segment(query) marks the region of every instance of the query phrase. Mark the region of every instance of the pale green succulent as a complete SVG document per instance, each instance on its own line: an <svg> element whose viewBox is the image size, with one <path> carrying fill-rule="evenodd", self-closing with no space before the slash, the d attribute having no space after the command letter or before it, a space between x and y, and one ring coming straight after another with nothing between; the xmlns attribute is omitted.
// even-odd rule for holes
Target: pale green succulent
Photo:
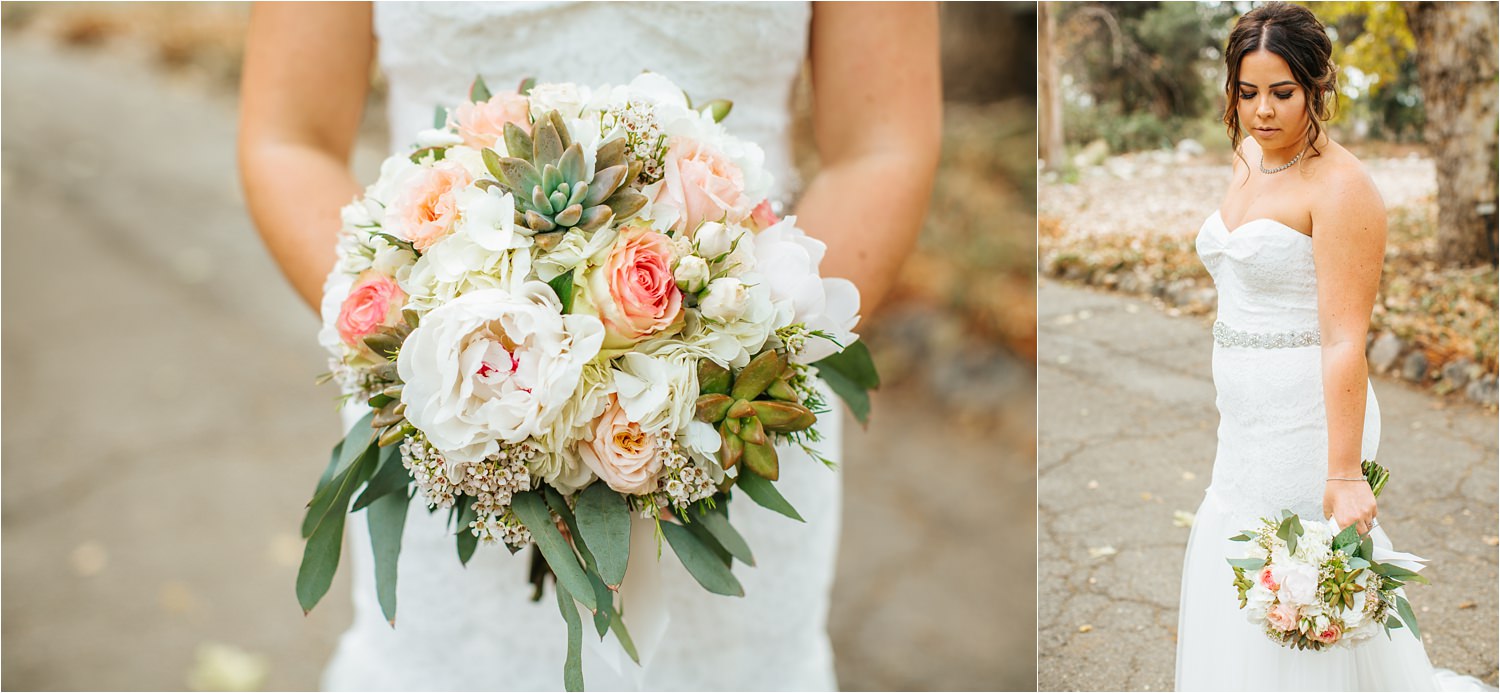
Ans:
<svg viewBox="0 0 1500 693"><path fill-rule="evenodd" d="M638 212L647 201L645 196L627 187L639 173L639 165L626 161L624 140L615 139L598 148L593 173L587 171L582 145L571 140L564 122L555 110L535 122L531 135L512 123L505 124L504 139L509 156L503 157L490 148L483 150L484 163L502 189L510 193L515 201L518 231L532 236L542 249L551 250L570 229L592 232L617 219L626 219Z"/></svg>

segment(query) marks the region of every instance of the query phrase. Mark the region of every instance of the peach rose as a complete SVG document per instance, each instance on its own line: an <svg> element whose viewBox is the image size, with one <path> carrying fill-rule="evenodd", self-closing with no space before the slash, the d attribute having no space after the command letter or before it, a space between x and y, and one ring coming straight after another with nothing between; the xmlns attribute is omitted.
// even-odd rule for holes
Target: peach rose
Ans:
<svg viewBox="0 0 1500 693"><path fill-rule="evenodd" d="M362 340L380 327L394 324L401 319L401 310L407 297L392 278L377 271L367 270L358 277L349 294L342 304L335 325L342 341L351 348L371 353Z"/></svg>
<svg viewBox="0 0 1500 693"><path fill-rule="evenodd" d="M1296 629L1297 623L1297 610L1289 604L1282 603L1267 612L1266 619L1276 631L1289 632Z"/></svg>
<svg viewBox="0 0 1500 693"><path fill-rule="evenodd" d="M457 130L465 145L475 148L493 148L498 140L503 139L505 123L514 123L523 130L530 132L529 113L529 102L526 97L516 93L494 94L488 101L463 103L453 110L450 116L450 122Z"/></svg>
<svg viewBox="0 0 1500 693"><path fill-rule="evenodd" d="M1342 634L1342 627L1336 623L1330 623L1325 629L1311 634L1312 639L1325 644L1335 644L1340 638Z"/></svg>
<svg viewBox="0 0 1500 693"><path fill-rule="evenodd" d="M417 250L423 252L450 234L459 216L456 194L474 181L462 164L451 161L442 161L420 171L395 197L388 211L388 224L397 230L399 236L412 243Z"/></svg>
<svg viewBox="0 0 1500 693"><path fill-rule="evenodd" d="M578 451L585 464L612 489L620 493L642 494L654 491L662 465L657 453L657 441L635 422L630 421L614 394L610 394L610 405L593 424L592 439L580 442Z"/></svg>
<svg viewBox="0 0 1500 693"><path fill-rule="evenodd" d="M758 231L771 227L780 221L773 211L769 200L763 200L750 212L750 217L751 225Z"/></svg>
<svg viewBox="0 0 1500 693"><path fill-rule="evenodd" d="M662 233L643 228L627 227L622 229L603 264L589 269L577 288L581 290L575 300L574 312L597 315L605 327L604 349L618 349L631 346L651 336L674 333L682 328L685 318L682 306L682 293L676 285L673 273L673 249L670 239Z"/></svg>
<svg viewBox="0 0 1500 693"><path fill-rule="evenodd" d="M678 217L671 228L690 234L703 221L719 221L727 217L730 222L740 222L748 216L748 202L744 197L744 180L742 172L731 160L709 146L693 140L679 137L672 139L664 160L664 173L662 183L655 197L654 204L677 211Z"/></svg>
<svg viewBox="0 0 1500 693"><path fill-rule="evenodd" d="M1273 592L1277 591L1280 586L1274 579L1271 568L1268 564L1260 570L1257 576L1257 581L1260 585Z"/></svg>

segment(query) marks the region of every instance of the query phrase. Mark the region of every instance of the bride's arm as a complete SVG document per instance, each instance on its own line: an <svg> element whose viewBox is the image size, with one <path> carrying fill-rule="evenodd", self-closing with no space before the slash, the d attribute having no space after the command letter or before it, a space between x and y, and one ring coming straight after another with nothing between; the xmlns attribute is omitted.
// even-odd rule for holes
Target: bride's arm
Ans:
<svg viewBox="0 0 1500 693"><path fill-rule="evenodd" d="M348 167L367 91L373 46L369 3L257 3L252 11L243 70L238 150L240 172L248 206L259 233L283 271L303 300L317 311L323 280L335 261L335 244L340 208L362 192Z"/></svg>
<svg viewBox="0 0 1500 693"><path fill-rule="evenodd" d="M1323 509L1343 526L1358 524L1361 532L1367 532L1376 512L1375 499L1361 472L1362 442L1367 401L1368 367L1365 354L1366 336L1382 269L1387 229L1385 209L1377 190L1362 170L1355 168L1345 171L1330 171L1330 184L1313 209L1313 243L1317 278L1323 385L1328 433L1328 482Z"/></svg>
<svg viewBox="0 0 1500 693"><path fill-rule="evenodd" d="M941 94L936 5L921 3L814 3L811 33L811 63L815 136L822 165L797 206L798 224L829 246L820 271L825 276L849 278L861 292L862 312L868 316L893 284L897 270L913 246L926 212L939 155L941 131Z"/></svg>

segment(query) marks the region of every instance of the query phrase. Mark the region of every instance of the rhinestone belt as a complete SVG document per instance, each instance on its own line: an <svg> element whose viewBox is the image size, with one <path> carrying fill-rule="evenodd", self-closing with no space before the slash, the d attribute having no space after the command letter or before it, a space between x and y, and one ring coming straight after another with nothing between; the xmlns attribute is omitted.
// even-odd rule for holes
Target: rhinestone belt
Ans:
<svg viewBox="0 0 1500 693"><path fill-rule="evenodd" d="M1215 341L1219 346L1262 349L1294 348L1320 345L1320 335L1317 329L1300 331L1280 332L1252 332L1236 330L1221 322L1215 321L1212 330Z"/></svg>

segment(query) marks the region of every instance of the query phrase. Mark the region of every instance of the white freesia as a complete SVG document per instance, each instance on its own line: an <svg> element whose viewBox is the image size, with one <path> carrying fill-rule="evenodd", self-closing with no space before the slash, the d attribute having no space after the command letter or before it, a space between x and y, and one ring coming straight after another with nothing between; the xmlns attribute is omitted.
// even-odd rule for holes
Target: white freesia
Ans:
<svg viewBox="0 0 1500 693"><path fill-rule="evenodd" d="M844 279L819 277L818 270L827 246L795 226L795 217L788 217L755 235L755 273L770 290L772 302L778 312L777 325L801 323L811 331L822 331L832 338L810 338L802 351L793 355L792 360L798 363L812 363L840 351L840 344L846 346L858 339L852 330L859 321L860 296L852 283Z"/></svg>
<svg viewBox="0 0 1500 693"><path fill-rule="evenodd" d="M749 307L750 293L747 287L739 279L724 277L710 282L700 301L699 307L704 317L713 320L726 323L739 320Z"/></svg>
<svg viewBox="0 0 1500 693"><path fill-rule="evenodd" d="M708 280L710 274L708 264L703 258L693 255L684 255L678 262L674 270L674 277L676 284L681 291L688 293L696 293L703 290Z"/></svg>
<svg viewBox="0 0 1500 693"><path fill-rule="evenodd" d="M398 372L405 385L402 395L408 421L425 433L429 442L453 462L476 462L498 451L500 442L515 443L547 432L577 388L584 364L596 356L603 339L603 326L592 316L559 315L561 307L552 289L541 282L527 282L514 293L496 289L479 290L458 297L428 313L407 339L397 359Z"/></svg>

